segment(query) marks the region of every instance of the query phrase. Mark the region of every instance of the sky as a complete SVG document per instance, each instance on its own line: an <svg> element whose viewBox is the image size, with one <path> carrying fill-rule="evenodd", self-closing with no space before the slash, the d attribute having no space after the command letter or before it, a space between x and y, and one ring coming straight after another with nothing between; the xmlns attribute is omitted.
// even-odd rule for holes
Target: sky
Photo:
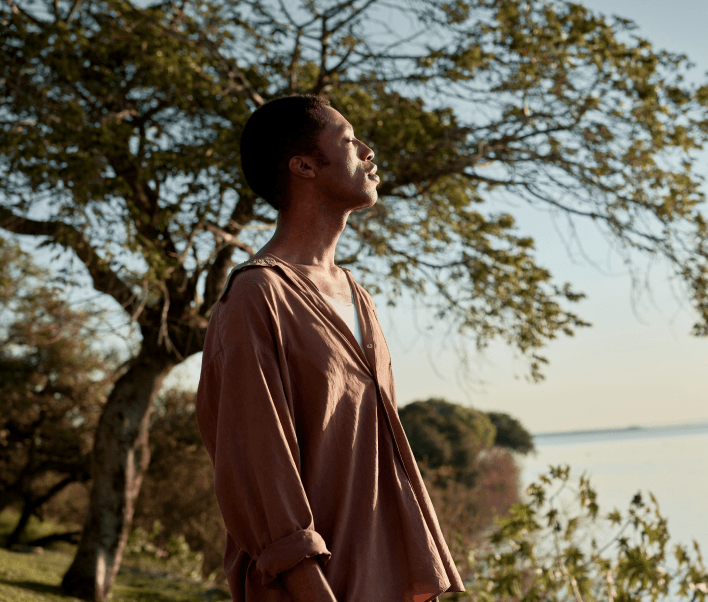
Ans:
<svg viewBox="0 0 708 602"><path fill-rule="evenodd" d="M670 424L708 421L708 339L692 337L689 331L698 318L685 293L668 276L668 263L655 262L650 269L646 259L638 259L636 266L643 279L647 275L649 290L633 296L629 272L601 234L592 223L575 222L582 250L572 241L564 221L520 204L513 211L520 232L536 239L536 261L550 270L558 283L569 282L588 297L568 308L594 327L579 329L573 338L562 334L540 351L551 362L543 368L546 379L539 384L526 381L527 365L502 343L492 344L482 356L477 356L471 341L466 346L471 359L469 367L472 382L462 378L457 355L443 325L426 331L423 313L409 296L394 308L388 308L382 295L373 297L391 354L398 406L435 396L486 411L501 411L518 418L531 433ZM708 39L704 33L708 17L708 3L703 0L586 0L581 3L598 12L630 18L640 27L637 33L659 48L684 53L697 65L691 72L697 82L708 72ZM197 387L200 356L195 356L166 383ZM708 169L708 152L699 168Z"/></svg>

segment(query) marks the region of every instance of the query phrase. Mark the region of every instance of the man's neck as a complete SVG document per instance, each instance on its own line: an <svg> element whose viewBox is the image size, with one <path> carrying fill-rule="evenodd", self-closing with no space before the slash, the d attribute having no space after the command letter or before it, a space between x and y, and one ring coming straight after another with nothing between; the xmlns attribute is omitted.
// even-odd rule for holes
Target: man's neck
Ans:
<svg viewBox="0 0 708 602"><path fill-rule="evenodd" d="M279 212L276 230L271 240L259 250L257 254L271 253L287 262L304 267L313 271L335 275L339 270L334 262L335 249L340 235L346 224L346 217L327 216L311 212L282 216Z"/></svg>

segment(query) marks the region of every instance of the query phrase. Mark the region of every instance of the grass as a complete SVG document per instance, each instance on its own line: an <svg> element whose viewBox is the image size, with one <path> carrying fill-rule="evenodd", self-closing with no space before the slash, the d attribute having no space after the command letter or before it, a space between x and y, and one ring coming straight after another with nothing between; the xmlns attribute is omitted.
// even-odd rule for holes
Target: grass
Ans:
<svg viewBox="0 0 708 602"><path fill-rule="evenodd" d="M62 578L72 561L77 546L63 542L48 545L40 554L21 553L0 548L0 602L80 602L78 598L63 594L59 587ZM136 571L119 573L108 598L114 602L204 602L213 597L206 592L212 587L208 584L161 576L137 571L146 569L143 565L123 563L122 567ZM67 526L47 522L41 523L35 520L28 527L27 540L60 531ZM0 514L0 541L5 539L18 517L17 513L8 510ZM214 595L213 600L223 599L223 596ZM160 570L153 563L151 568Z"/></svg>

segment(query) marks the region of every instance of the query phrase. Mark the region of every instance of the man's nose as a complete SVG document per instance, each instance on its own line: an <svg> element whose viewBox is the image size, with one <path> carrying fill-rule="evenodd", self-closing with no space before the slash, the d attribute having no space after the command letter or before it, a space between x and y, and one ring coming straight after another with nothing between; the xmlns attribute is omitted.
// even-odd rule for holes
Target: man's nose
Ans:
<svg viewBox="0 0 708 602"><path fill-rule="evenodd" d="M375 154L373 150L367 146L363 144L365 156L363 160L369 161L373 160Z"/></svg>

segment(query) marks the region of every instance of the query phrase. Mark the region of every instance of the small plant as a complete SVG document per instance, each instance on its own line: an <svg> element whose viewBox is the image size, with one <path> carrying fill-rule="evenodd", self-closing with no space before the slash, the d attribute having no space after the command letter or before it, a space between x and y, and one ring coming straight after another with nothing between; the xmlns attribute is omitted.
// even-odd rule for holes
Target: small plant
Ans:
<svg viewBox="0 0 708 602"><path fill-rule="evenodd" d="M148 534L143 528L139 527L131 531L127 540L124 552L125 558L131 558L138 559L145 555L157 558L162 558L164 551L159 549L153 542L163 529L160 521L154 521L152 532Z"/></svg>
<svg viewBox="0 0 708 602"><path fill-rule="evenodd" d="M668 538L667 521L660 513L655 497L649 492L651 503L645 503L640 491L633 498L624 517L617 509L601 516L597 502L597 494L584 474L580 476L578 489L569 486L569 466L553 467L527 488L528 503L515 503L508 514L498 519L496 529L481 546L469 553L466 592L446 595L445 600L488 602L570 601L575 602L634 602L648 600L689 600L693 602L705 602L708 597L708 577L698 544L694 539L692 552L684 545L674 545L672 555L667 549ZM569 501L580 504L580 512L570 510ZM597 536L602 536L604 544L598 545ZM574 492L570 499L559 496ZM559 485L556 491L549 495L554 485Z"/></svg>
<svg viewBox="0 0 708 602"><path fill-rule="evenodd" d="M171 535L166 545L166 549L169 555L168 561L168 565L179 574L191 580L196 581L201 580L202 575L203 555L201 552L195 552L191 550L183 534Z"/></svg>
<svg viewBox="0 0 708 602"><path fill-rule="evenodd" d="M183 534L176 535L171 534L164 547L160 547L156 542L163 530L162 524L156 520L150 533L139 527L133 530L129 535L124 552L124 558L139 561L146 558L160 561L166 572L178 575L193 581L202 581L203 556L201 552L192 551Z"/></svg>

